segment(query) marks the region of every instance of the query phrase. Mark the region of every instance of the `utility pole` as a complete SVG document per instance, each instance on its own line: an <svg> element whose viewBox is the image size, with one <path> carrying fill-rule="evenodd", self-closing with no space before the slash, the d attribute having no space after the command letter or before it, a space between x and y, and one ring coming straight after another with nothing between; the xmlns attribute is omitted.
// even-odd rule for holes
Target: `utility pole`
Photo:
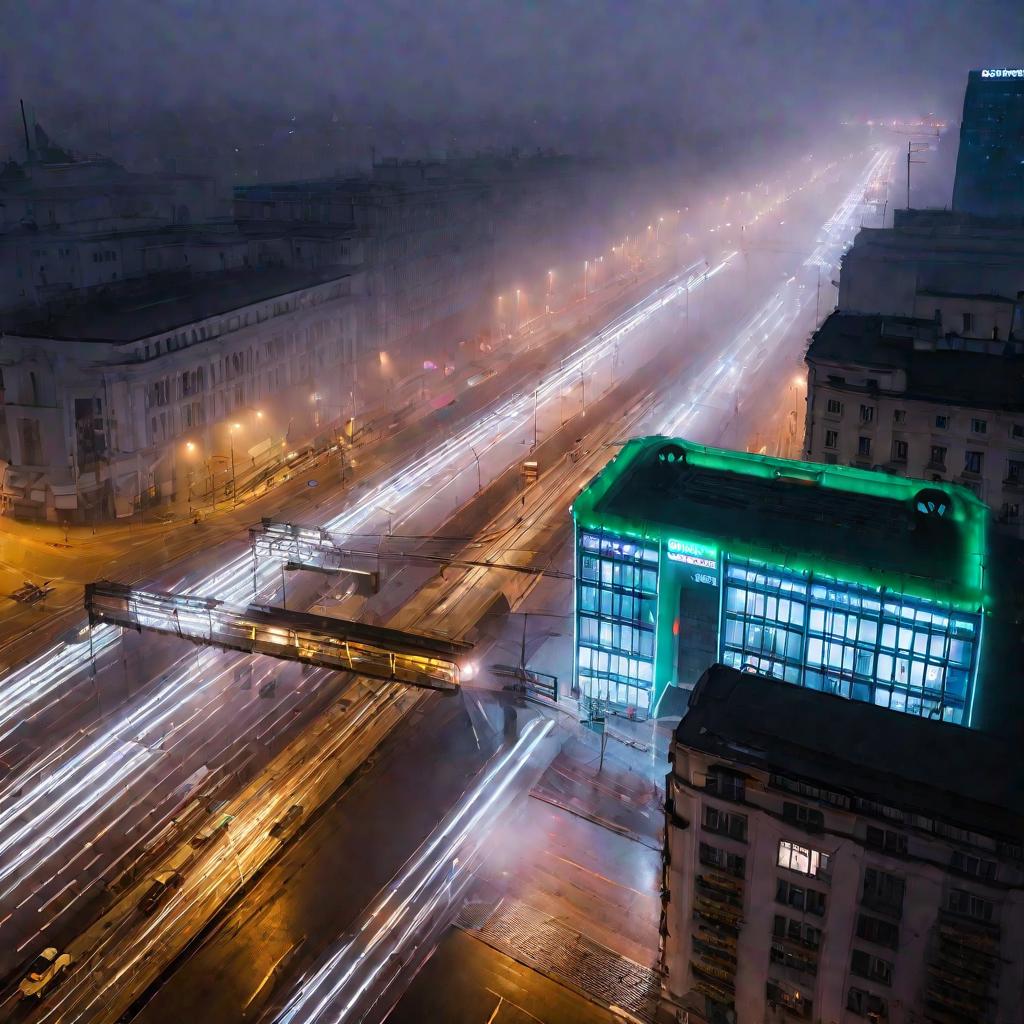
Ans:
<svg viewBox="0 0 1024 1024"><path fill-rule="evenodd" d="M928 150L930 147L928 143L909 140L908 143L907 160L906 183L906 201L907 209L910 210L911 172L911 164L924 164L926 161L922 159L913 159L914 155Z"/></svg>
<svg viewBox="0 0 1024 1024"><path fill-rule="evenodd" d="M25 107L23 99L20 99L20 104L21 116L22 120L26 152L26 163L31 163L31 147L29 137Z"/></svg>

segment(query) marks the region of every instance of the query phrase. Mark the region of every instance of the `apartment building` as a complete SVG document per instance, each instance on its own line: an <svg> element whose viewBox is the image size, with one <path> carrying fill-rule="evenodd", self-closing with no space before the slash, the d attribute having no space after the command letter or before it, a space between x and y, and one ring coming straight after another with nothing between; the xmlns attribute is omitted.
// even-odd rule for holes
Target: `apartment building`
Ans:
<svg viewBox="0 0 1024 1024"><path fill-rule="evenodd" d="M661 962L666 1003L691 1019L758 1024L800 1020L855 1024L863 1023L1008 1024L1019 1021L1024 992L1024 770L1013 746L994 737L934 720L914 718L716 664L701 677L671 745L666 804Z"/></svg>
<svg viewBox="0 0 1024 1024"><path fill-rule="evenodd" d="M804 450L807 460L877 469L922 480L957 483L970 489L991 507L1001 531L1024 536L1024 339L1019 329L1022 306L991 301L986 304L1007 325L1000 340L976 339L945 331L941 308L930 318L832 313L815 333L806 356L808 379Z"/></svg>

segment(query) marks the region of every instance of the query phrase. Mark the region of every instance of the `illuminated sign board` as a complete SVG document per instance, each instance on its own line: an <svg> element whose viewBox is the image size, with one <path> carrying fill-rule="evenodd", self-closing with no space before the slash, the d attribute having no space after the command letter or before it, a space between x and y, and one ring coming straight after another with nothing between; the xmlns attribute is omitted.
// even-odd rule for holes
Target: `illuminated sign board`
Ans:
<svg viewBox="0 0 1024 1024"><path fill-rule="evenodd" d="M717 552L714 547L690 541L675 539L667 539L667 556L669 560L704 569L718 569Z"/></svg>
<svg viewBox="0 0 1024 1024"><path fill-rule="evenodd" d="M980 72L982 78L995 78L999 79L1010 78L1024 78L1024 68L1012 69L1007 69L985 69Z"/></svg>

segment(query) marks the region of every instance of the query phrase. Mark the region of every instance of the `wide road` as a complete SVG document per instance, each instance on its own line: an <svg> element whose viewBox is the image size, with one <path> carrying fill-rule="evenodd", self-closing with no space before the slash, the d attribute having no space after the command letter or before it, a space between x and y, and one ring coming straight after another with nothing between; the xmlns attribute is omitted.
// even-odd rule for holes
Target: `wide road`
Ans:
<svg viewBox="0 0 1024 1024"><path fill-rule="evenodd" d="M84 906L97 879L113 880L112 865L127 863L148 837L158 834L175 805L194 795L181 790L187 780L205 767L212 783L231 793L277 751L290 729L310 720L337 695L330 680L267 666L252 659L208 653L190 653L143 686L126 707L114 709L84 735L69 734L61 747L41 751L32 764L6 781L2 792L6 813L0 828L0 880L9 962L15 962L66 924L76 908ZM591 340L528 393L509 400L442 444L384 480L366 483L344 509L321 508L332 531L350 536L391 534L426 535L524 454L565 418L584 415L588 400L685 331L678 314L685 301L692 321L700 311L706 325L716 315L731 323L741 305L722 285L735 278L741 298L752 297L746 283L779 273L780 264L801 272L801 261L784 253L756 254L751 252L698 266ZM249 555L242 553L202 579L182 581L195 592L247 599L273 599L280 586L280 566L261 565L254 574ZM115 648L121 656L110 667L140 677L163 644L122 642L114 630L93 629L90 643L64 647L51 657L85 664ZM733 371L707 339L692 358L713 357L694 378L706 384L687 400L695 407L714 408L710 387ZM806 205L835 206L835 193L848 190L851 174L834 182L827 176L799 200ZM829 244L849 242L850 217L829 226ZM734 354L747 366L758 350L746 341ZM275 680L273 700L260 696L262 681ZM775 330L771 312L757 327ZM812 236L826 221L819 217ZM690 337L700 338L695 322Z"/></svg>
<svg viewBox="0 0 1024 1024"><path fill-rule="evenodd" d="M751 424L743 409L749 402L754 409L766 367L772 369L801 336L804 324L802 320L813 300L792 274L783 279L725 341L722 355L690 374L685 391L668 397L649 415L669 427L681 416L692 415L686 429L714 433L723 430L723 423L736 418L737 405L747 429ZM230 964L246 964L242 951L254 940L245 928L221 927L213 940L165 987L143 1015L143 1019L179 1019L183 1013L209 1020L232 1019L221 1002L206 1016L204 978L223 976ZM278 907L288 921L287 936L292 944L303 938L301 954L289 955L289 943L284 943L285 957L267 966L273 977L247 975L248 982L262 986L260 995L267 998L279 986L307 970L302 964L316 963L315 947L324 948L332 936L330 924L318 926L319 944L309 936L305 918L289 919L284 909L295 897L285 889L271 895L261 889L256 897L248 895L235 913L244 915L260 908ZM863 213L857 203L843 201L830 221L823 242L812 241L804 261L813 268L825 259L831 268ZM372 882L359 876L351 877L348 888L361 891L354 905L363 907L372 894ZM336 935L351 925L353 903L333 917ZM277 934L263 943L263 952L280 949L286 935ZM359 829L358 809L343 829ZM434 812L436 819L444 814L444 801L440 801ZM384 788L379 806L392 807ZM316 883L311 881L307 896L316 891ZM246 995L251 1007L261 1001ZM410 838L407 853L416 846ZM304 929L296 938L295 926Z"/></svg>

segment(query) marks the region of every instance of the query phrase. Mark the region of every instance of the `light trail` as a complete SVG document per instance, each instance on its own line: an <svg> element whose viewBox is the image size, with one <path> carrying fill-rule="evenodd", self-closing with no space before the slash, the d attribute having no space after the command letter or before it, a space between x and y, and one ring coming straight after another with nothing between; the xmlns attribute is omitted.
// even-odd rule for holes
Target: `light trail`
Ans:
<svg viewBox="0 0 1024 1024"><path fill-rule="evenodd" d="M798 318L814 301L810 291L799 286L796 277L791 277L765 303L733 340L725 351L660 423L657 434L687 436L714 401L732 398L746 372L756 371L763 361L787 336ZM879 175L887 175L894 159L892 151L886 150L878 153L820 231L824 236L801 266L807 269L832 269L858 227L856 219L872 181ZM749 365L752 357L761 354L755 367Z"/></svg>
<svg viewBox="0 0 1024 1024"><path fill-rule="evenodd" d="M498 804L545 737L553 730L554 721L535 719L528 724L515 746L500 756L485 775L442 822L422 848L383 891L352 939L344 943L300 987L277 1018L277 1024L340 1024L347 1019L387 966L396 966L391 957L399 956L441 905L449 902L451 888L460 867L464 872L485 841L489 825L497 811Z"/></svg>
<svg viewBox="0 0 1024 1024"><path fill-rule="evenodd" d="M10 898L28 877L39 872L40 859L66 863L77 845L89 841L89 832L163 755L141 744L138 738L178 729L184 703L216 688L235 666L254 662L254 657L233 658L209 651L182 657L165 675L163 683L134 709L118 715L87 738L44 780L34 764L4 780L0 795L5 811L0 830L0 903ZM427 455L413 460L391 478L358 497L353 507L324 524L332 533L344 535L366 530L380 506L397 508L419 491L431 489L436 479L451 468L461 472L476 462L472 450L492 438L506 436L532 419L535 399L532 392L508 400ZM696 277L686 277L705 262L696 262L578 347L536 385L537 401L541 406L557 399L561 389L613 353L620 340L688 291L692 294L734 262L734 251ZM242 601L253 593L253 563L249 553L241 554L184 592L199 596L215 594L225 600ZM281 560L267 559L257 567L256 593L277 585ZM89 666L89 644L72 645L82 670ZM57 866L50 876L34 885L33 897L57 879Z"/></svg>

